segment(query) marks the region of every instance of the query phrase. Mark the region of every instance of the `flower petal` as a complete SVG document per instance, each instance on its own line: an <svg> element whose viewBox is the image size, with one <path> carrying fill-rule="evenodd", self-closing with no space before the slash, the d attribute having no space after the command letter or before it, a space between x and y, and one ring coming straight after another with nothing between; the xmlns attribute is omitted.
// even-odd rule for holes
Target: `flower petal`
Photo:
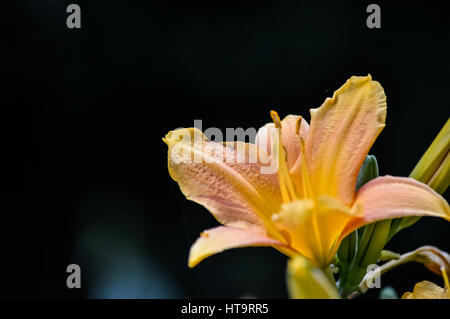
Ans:
<svg viewBox="0 0 450 319"><path fill-rule="evenodd" d="M358 213L343 205L336 199L326 196L321 196L316 201L308 200L297 200L283 205L280 212L272 216L273 222L282 232L287 239L287 243L294 249L310 260L316 266L324 267L329 264L336 253L342 239L341 235L349 221L353 219Z"/></svg>
<svg viewBox="0 0 450 319"><path fill-rule="evenodd" d="M286 152L286 160L288 169L290 170L298 160L300 153L300 137L306 139L309 128L308 124L301 116L291 115L287 115L281 122L281 138L283 146ZM270 134L269 129L275 129L275 123L268 123L259 129L255 139L255 144L264 150L269 154L271 153Z"/></svg>
<svg viewBox="0 0 450 319"><path fill-rule="evenodd" d="M306 159L310 176L313 186L313 192L317 195L328 195L339 198L345 204L351 204L354 195L357 176L361 166L370 148L385 125L386 111L386 97L383 89L379 83L371 79L370 75L366 77L352 77L340 88L336 91L331 99L327 98L321 107L311 110L311 118L310 127L306 141Z"/></svg>
<svg viewBox="0 0 450 319"><path fill-rule="evenodd" d="M407 292L403 294L402 299L450 299L450 291L440 287L432 282L427 281L423 281L416 284L414 288L413 292Z"/></svg>
<svg viewBox="0 0 450 319"><path fill-rule="evenodd" d="M189 259L189 267L194 267L205 258L228 249L252 246L284 246L281 242L267 237L261 234L237 228L231 227L218 226L218 227L204 231L192 246L190 250Z"/></svg>
<svg viewBox="0 0 450 319"><path fill-rule="evenodd" d="M421 247L416 250L417 254L417 259L414 261L423 263L426 268L431 271L438 275L442 275L444 277L450 276L450 255L446 252L441 250L436 247L427 245Z"/></svg>
<svg viewBox="0 0 450 319"><path fill-rule="evenodd" d="M277 174L260 174L265 164L270 165L271 158L255 145L238 142L221 144L208 141L201 131L195 128L188 128L169 132L164 139L169 147L168 154L168 166L171 177L178 182L181 190L186 197L206 207L222 224L252 230L263 234L270 225L270 214L279 210L281 200Z"/></svg>
<svg viewBox="0 0 450 319"><path fill-rule="evenodd" d="M442 217L450 222L450 209L448 204L445 199L428 186L413 179L402 177L383 176L375 179L366 184L357 192L354 205L361 205L364 212L363 217L353 219L346 228L344 236L362 225L385 219L389 219L408 216L427 216Z"/></svg>

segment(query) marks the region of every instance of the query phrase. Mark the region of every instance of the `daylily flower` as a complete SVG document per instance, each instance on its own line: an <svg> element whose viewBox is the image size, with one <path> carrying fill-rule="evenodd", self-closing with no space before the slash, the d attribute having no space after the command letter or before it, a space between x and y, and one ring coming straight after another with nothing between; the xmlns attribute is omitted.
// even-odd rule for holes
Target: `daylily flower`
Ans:
<svg viewBox="0 0 450 319"><path fill-rule="evenodd" d="M370 148L385 125L386 111L386 98L383 88L369 77L352 77L317 109L312 109L310 126L301 116L288 115L281 122L276 112L271 113L274 123L268 124L259 130L254 144L238 142L221 144L210 141L197 129L190 128L169 132L164 139L169 148L168 165L170 175L179 185L181 190L186 197L206 207L223 225L204 231L190 249L189 266L193 267L206 257L230 248L250 246L272 246L291 257L299 253L307 258L316 266L324 267L330 263L344 237L359 227L380 220L408 216L436 216L450 220L450 209L448 203L431 188L410 178L386 176L376 178L355 191L356 180L362 164ZM278 171L265 174L261 173L268 162L277 163ZM184 161L185 154L203 161ZM249 160L256 154L258 161ZM236 160L229 162L230 155Z"/></svg>

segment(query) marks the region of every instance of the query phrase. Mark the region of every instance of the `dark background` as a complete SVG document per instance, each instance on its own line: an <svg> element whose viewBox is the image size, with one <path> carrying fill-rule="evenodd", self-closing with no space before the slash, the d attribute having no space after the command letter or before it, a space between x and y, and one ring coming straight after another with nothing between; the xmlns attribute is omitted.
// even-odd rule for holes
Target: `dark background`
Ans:
<svg viewBox="0 0 450 319"><path fill-rule="evenodd" d="M366 7L371 2L275 1L210 1L206 4L194 1L184 3L137 1L73 1L82 7L82 29L66 28L66 7L71 1L9 1L0 2L0 63L3 146L3 188L1 193L0 296L12 297L241 297L282 298L287 296L284 279L286 258L272 248L252 248L231 250L207 259L193 270L187 267L188 249L201 231L217 224L205 208L186 200L168 174L166 146L161 139L170 129L193 126L193 119L203 119L203 127L259 127L270 120L269 110L275 108L281 115L302 114L309 120L309 108L317 107L352 75L371 75L384 86L388 100L387 125L370 153L377 156L382 174L407 176L449 116L449 31L448 12L437 2L410 3L393 5L381 3L382 29L366 28ZM401 253L429 243L450 251L449 224L442 220L427 218L393 238L388 248ZM382 276L382 285L392 285L400 294L412 288L414 283L426 279L442 284L442 280L419 265L409 264ZM66 287L66 266L72 263L80 264L82 271L82 288L70 290ZM377 296L379 291L371 291L368 296Z"/></svg>

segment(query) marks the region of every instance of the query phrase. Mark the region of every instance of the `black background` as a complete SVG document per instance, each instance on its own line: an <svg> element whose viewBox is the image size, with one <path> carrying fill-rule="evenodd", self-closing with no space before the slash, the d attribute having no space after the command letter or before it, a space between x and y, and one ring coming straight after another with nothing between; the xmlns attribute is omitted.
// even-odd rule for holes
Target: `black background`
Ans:
<svg viewBox="0 0 450 319"><path fill-rule="evenodd" d="M294 1L220 1L179 3L171 1L73 1L82 7L82 29L67 29L66 22L68 1L10 1L0 2L1 40L0 63L3 146L3 174L0 269L1 283L0 295L19 297L239 297L282 298L287 296L284 282L285 256L270 248L250 248L228 251L208 259L192 270L187 267L188 249L200 232L217 224L204 208L186 200L168 174L166 146L161 139L170 129L193 126L194 119L203 119L203 127L259 127L269 121L269 109L276 109L281 115L300 114L309 119L309 109L317 107L352 75L371 75L384 86L388 100L387 125L370 152L377 156L382 174L407 176L447 119L449 107L449 34L448 12L437 2L394 4L381 3L382 29L368 29L365 21L368 2ZM403 253L426 243L450 250L449 226L445 221L429 218L400 233L387 247ZM382 285L392 285L400 294L412 288L415 282L427 279L442 285L441 278L412 263L382 277ZM80 264L82 271L82 289L69 290L66 286L66 266L72 263ZM366 296L375 297L379 291L372 291Z"/></svg>

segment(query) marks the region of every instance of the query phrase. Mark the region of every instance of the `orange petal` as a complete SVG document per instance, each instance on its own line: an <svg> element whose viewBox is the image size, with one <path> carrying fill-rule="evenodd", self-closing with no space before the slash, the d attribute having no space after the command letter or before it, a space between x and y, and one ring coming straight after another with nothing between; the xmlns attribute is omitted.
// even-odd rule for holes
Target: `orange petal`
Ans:
<svg viewBox="0 0 450 319"><path fill-rule="evenodd" d="M423 281L416 284L412 293L411 292L407 292L403 294L402 299L449 299L450 295L449 290L444 289L433 283L428 281Z"/></svg>
<svg viewBox="0 0 450 319"><path fill-rule="evenodd" d="M371 79L370 75L366 77L352 77L340 88L336 91L331 99L327 98L321 107L311 110L311 118L310 127L306 141L306 159L313 187L313 192L316 196L323 195L328 195L339 198L344 204L351 204L354 195L357 176L361 166L370 148L385 125L386 111L386 97L383 89L379 83Z"/></svg>
<svg viewBox="0 0 450 319"><path fill-rule="evenodd" d="M354 205L361 205L364 212L363 217L353 219L351 223L347 226L344 236L361 226L366 224L385 219L389 219L410 216L425 216L442 217L450 222L450 209L448 204L445 199L428 186L413 179L402 177L383 176L375 179L366 184L357 191Z"/></svg>
<svg viewBox="0 0 450 319"><path fill-rule="evenodd" d="M216 218L221 223L227 225L265 233L270 224L270 215L279 210L281 200L277 174L261 174L261 169L265 164L270 165L270 157L253 144L247 144L238 142L221 144L208 141L201 131L195 128L190 128L169 132L163 140L169 145L168 156L168 166L171 177L178 182L181 190L186 197L206 207Z"/></svg>
<svg viewBox="0 0 450 319"><path fill-rule="evenodd" d="M287 115L281 122L281 138L283 146L286 152L286 160L289 171L294 165L298 159L300 154L300 137L306 139L309 128L308 124L301 116L291 115ZM275 123L268 123L259 129L255 141L256 145L264 150L269 154L271 153L270 135L269 128L275 128Z"/></svg>
<svg viewBox="0 0 450 319"><path fill-rule="evenodd" d="M261 234L233 227L228 227L221 226L204 231L192 246L190 250L189 259L189 267L194 267L205 258L228 249L253 246L278 246L276 245L284 246L281 242L267 237Z"/></svg>

